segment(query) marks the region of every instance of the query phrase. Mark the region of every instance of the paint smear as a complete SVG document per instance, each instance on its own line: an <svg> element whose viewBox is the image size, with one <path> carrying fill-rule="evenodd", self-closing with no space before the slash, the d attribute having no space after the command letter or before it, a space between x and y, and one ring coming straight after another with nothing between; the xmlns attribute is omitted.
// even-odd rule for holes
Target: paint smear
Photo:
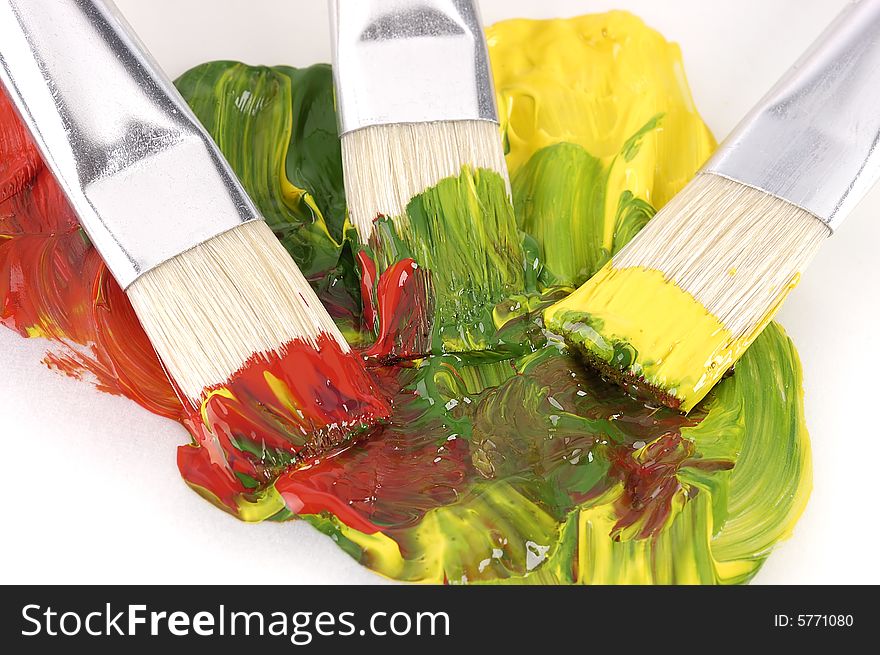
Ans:
<svg viewBox="0 0 880 655"><path fill-rule="evenodd" d="M362 564L393 579L427 582L626 583L738 583L752 578L777 542L789 535L809 496L811 472L797 353L779 326L772 323L744 354L734 375L722 381L689 416L638 401L583 369L542 321L542 312L595 273L690 178L716 145L689 98L678 49L630 14L615 12L566 20L504 22L487 30L514 192L515 222L501 221L501 232L463 231L468 219L496 211L491 202L464 212L454 198L498 198L500 177L466 169L413 200L407 211L427 228L454 227L445 251L426 248L427 239L382 232L383 248L359 243L346 218L329 67L251 67L232 62L205 63L176 82L343 331L371 365L368 379L349 375L342 359L289 349L290 359L258 363L229 384L210 391L199 413L184 409L164 375L128 304L83 233L4 98L0 107L0 321L23 336L52 340L47 364L185 424L193 440L178 451L179 471L193 490L244 521L306 519ZM476 251L497 253L498 238L505 240L498 270L475 271L454 257L461 243ZM450 339L470 340L488 351L419 357L422 347ZM445 286L479 292L491 277L489 295L459 298L425 293L441 277ZM342 443L331 435L336 427L365 437ZM372 429L351 416L377 416Z"/></svg>
<svg viewBox="0 0 880 655"><path fill-rule="evenodd" d="M667 405L685 412L690 411L730 368L767 324L794 284L789 285L782 297L751 332L737 338L695 298L658 271L636 267L617 269L609 263L574 292L546 310L544 318L548 329L563 335L570 348L580 353L583 359L637 395L657 398ZM632 319L634 306L645 320L641 323Z"/></svg>
<svg viewBox="0 0 880 655"><path fill-rule="evenodd" d="M496 172L484 169L474 170L465 165L458 176L443 180L412 199L406 207L406 216L393 219L382 217L374 221L373 235L358 259L363 264L364 256L373 260L373 267L380 272L389 270L402 260L412 260L418 267L426 312L420 317L419 334L410 331L412 338L405 349L392 349L389 355L403 358L431 354L461 353L504 350L495 332L492 317L493 308L506 298L527 288L522 241L513 212L506 182Z"/></svg>

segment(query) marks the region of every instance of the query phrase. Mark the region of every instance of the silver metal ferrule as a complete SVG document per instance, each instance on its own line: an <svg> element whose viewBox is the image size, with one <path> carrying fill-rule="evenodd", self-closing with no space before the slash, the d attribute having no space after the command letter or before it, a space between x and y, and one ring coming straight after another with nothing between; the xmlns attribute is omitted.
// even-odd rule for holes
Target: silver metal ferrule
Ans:
<svg viewBox="0 0 880 655"><path fill-rule="evenodd" d="M103 0L0 0L0 77L51 170L65 192L82 225L123 289L154 267L242 223L262 218L220 152L184 101L111 2Z"/></svg>
<svg viewBox="0 0 880 655"><path fill-rule="evenodd" d="M389 124L465 120L498 121L487 48L475 0L331 0L333 66L340 135L368 126Z"/></svg>
<svg viewBox="0 0 880 655"><path fill-rule="evenodd" d="M880 177L880 9L880 0L861 0L848 5L811 47L734 130L703 169L766 192L804 209L835 230Z"/></svg>

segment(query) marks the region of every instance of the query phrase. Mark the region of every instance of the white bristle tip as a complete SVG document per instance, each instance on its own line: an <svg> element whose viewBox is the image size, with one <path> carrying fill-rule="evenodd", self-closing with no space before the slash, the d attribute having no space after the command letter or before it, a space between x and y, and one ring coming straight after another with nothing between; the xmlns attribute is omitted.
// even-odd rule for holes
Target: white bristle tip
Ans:
<svg viewBox="0 0 880 655"><path fill-rule="evenodd" d="M464 165L496 171L507 182L508 176L498 125L489 121L477 120L463 120L370 126L344 134L342 138L342 159L349 216L362 241L367 242L372 233L374 220L379 216L397 219L403 216L411 199L446 178L459 175Z"/></svg>

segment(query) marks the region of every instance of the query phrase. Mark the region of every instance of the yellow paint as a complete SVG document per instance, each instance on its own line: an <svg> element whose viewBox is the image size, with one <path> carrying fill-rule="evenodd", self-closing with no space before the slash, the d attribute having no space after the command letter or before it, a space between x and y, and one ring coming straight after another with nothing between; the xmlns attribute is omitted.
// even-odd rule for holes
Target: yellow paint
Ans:
<svg viewBox="0 0 880 655"><path fill-rule="evenodd" d="M567 19L537 20L519 19L500 22L486 30L496 89L501 125L509 151L506 159L512 176L539 149L563 142L578 144L600 160L607 171L604 245L611 251L617 202L625 189L659 209L686 184L715 148L715 140L696 111L684 73L680 49L633 15L622 10ZM630 162L619 155L628 139L657 114L662 116L659 128L646 133L636 157Z"/></svg>
<svg viewBox="0 0 880 655"><path fill-rule="evenodd" d="M414 563L406 560L400 550L398 543L382 532L366 534L352 528L339 521L338 526L341 534L368 554L371 569L392 579L404 579L431 584L444 584L442 549L446 541L441 533L433 541L424 543L427 547L425 555ZM430 512L425 518L430 518Z"/></svg>
<svg viewBox="0 0 880 655"><path fill-rule="evenodd" d="M279 175L279 184L282 196L289 206L294 207L298 204L302 203L307 207L312 214L313 222L328 240L335 245L339 245L330 233L325 220L313 196L307 191L296 186L289 181L286 176L286 172L282 169Z"/></svg>
<svg viewBox="0 0 880 655"><path fill-rule="evenodd" d="M207 426L211 424L211 423L207 414L207 406L210 400L216 396L232 400L236 400L234 395L229 389L222 387L210 391L204 395L200 408L200 414L205 425Z"/></svg>
<svg viewBox="0 0 880 655"><path fill-rule="evenodd" d="M41 325L37 325L25 327L25 331L27 338L51 338L51 336Z"/></svg>
<svg viewBox="0 0 880 655"><path fill-rule="evenodd" d="M293 399L293 395L289 387L285 382L268 371L264 371L263 376L265 381L271 392L287 411L296 416L302 417L302 412Z"/></svg>
<svg viewBox="0 0 880 655"><path fill-rule="evenodd" d="M499 480L494 485L455 503L428 511L407 537L407 551L420 553L417 558L406 557L397 542L382 532L366 534L346 525L337 519L337 526L341 535L362 549L369 561L368 566L375 571L391 578L435 584L466 581L467 572L461 570L460 563L468 560L504 570L506 557L494 530L474 530L480 516L503 516L510 524L531 525L535 534L554 534L558 527L554 517L507 482ZM503 547L516 552L525 549L525 543L509 543ZM526 558L523 552L512 558L521 561ZM449 534L459 535L458 539L448 539ZM503 506L503 515L498 511Z"/></svg>
<svg viewBox="0 0 880 655"><path fill-rule="evenodd" d="M609 255L615 247L616 214L621 194L627 190L659 209L684 186L717 145L696 111L683 70L680 49L631 14L617 11L568 19L504 21L487 29L502 129L508 149L507 160L512 177L538 150L561 143L577 144L600 161L606 178L602 246ZM552 328L579 339L610 364L612 340L629 343L639 354L628 372L644 376L649 383L679 398L685 411L693 407L737 359L775 312L774 307L753 333L736 339L692 297L659 274L641 270L615 271L608 265L573 295L546 311L545 318ZM627 161L627 141L656 116L660 116L658 127L645 131L636 153ZM545 240L544 255L551 260L569 245ZM564 320L578 325L582 335L571 334L559 317L571 313ZM592 318L589 326L580 319L586 313ZM570 238L579 238L574 224Z"/></svg>
<svg viewBox="0 0 880 655"><path fill-rule="evenodd" d="M270 486L256 493L250 498L243 496L237 497L238 512L237 516L242 520L248 522L258 522L266 520L285 509L286 507L283 497L278 493L274 486Z"/></svg>
<svg viewBox="0 0 880 655"><path fill-rule="evenodd" d="M242 495L236 497L236 503L235 516L244 522L259 522L267 520L287 508L280 494L275 490L274 485L262 490L249 497ZM208 489L200 485L187 481L188 486L201 496L224 511L230 511L229 507L225 505L221 499Z"/></svg>
<svg viewBox="0 0 880 655"><path fill-rule="evenodd" d="M679 399L683 411L687 412L697 404L741 355L770 320L788 292L797 282L796 278L755 329L749 334L736 338L692 296L659 272L636 267L617 269L609 262L592 278L569 296L545 311L545 321L548 327L625 373L632 374ZM614 342L629 344L636 352L635 361L619 365L613 358Z"/></svg>

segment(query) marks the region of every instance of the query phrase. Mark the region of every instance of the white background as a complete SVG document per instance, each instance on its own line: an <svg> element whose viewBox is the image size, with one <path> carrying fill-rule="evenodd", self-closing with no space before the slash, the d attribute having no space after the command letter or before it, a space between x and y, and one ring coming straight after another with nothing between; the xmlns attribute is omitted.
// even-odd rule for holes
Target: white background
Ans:
<svg viewBox="0 0 880 655"><path fill-rule="evenodd" d="M40 363L46 342L24 339L0 327L0 437L2 441L4 514L0 534L0 582L189 583L347 583L382 581L304 523L246 525L211 506L184 485L176 468L175 451L188 437L179 425L152 415L128 400L100 394L88 386L52 372ZM877 466L877 371L880 360L877 253L880 246L880 192L876 189L820 254L778 316L800 350L805 371L807 419L812 438L815 471L813 496L793 538L781 545L755 580L761 583L880 583ZM508 17L559 17L628 7L682 47L686 69L699 110L720 139L836 14L843 0L621 0L543 1L481 0L486 24ZM118 4L172 78L194 65L210 59L238 59L249 63L305 65L330 59L325 3L310 0L119 0Z"/></svg>

